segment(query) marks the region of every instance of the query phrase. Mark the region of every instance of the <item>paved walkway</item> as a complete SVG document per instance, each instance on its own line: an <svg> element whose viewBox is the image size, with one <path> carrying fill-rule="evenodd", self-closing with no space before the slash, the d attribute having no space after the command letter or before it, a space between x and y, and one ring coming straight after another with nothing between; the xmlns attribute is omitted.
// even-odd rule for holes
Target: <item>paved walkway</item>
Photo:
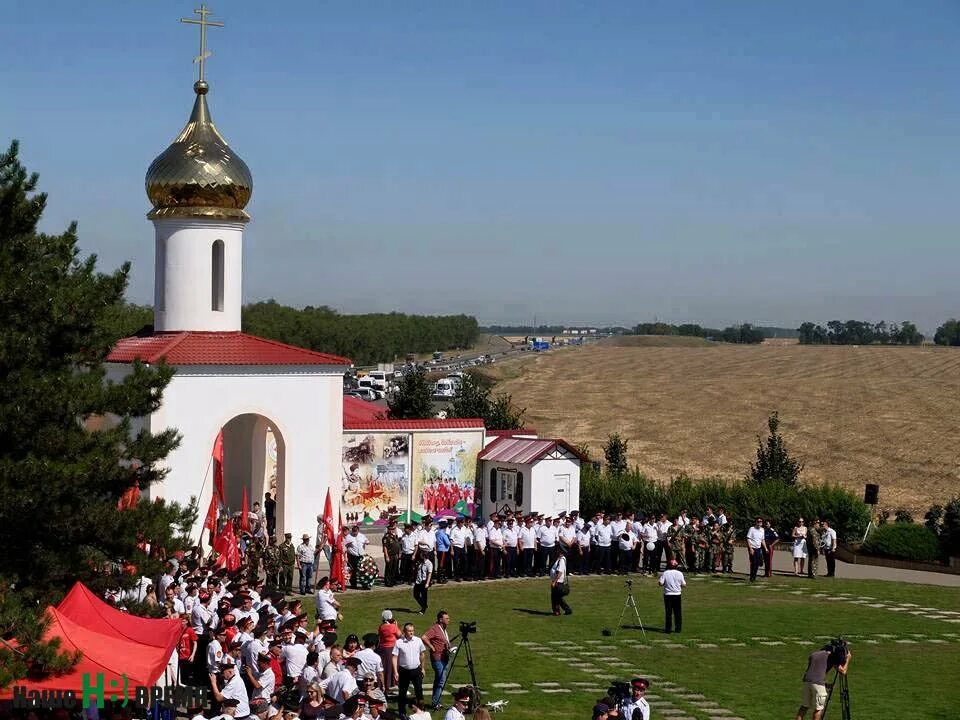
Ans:
<svg viewBox="0 0 960 720"><path fill-rule="evenodd" d="M836 575L841 578L879 580L902 582L950 587L960 587L960 575L894 568L870 565L850 564L838 560L836 564ZM793 574L793 560L790 550L776 550L774 561L774 573ZM750 566L746 549L737 546L735 556L735 569L742 571ZM826 561L821 557L819 564L820 574L826 574Z"/></svg>

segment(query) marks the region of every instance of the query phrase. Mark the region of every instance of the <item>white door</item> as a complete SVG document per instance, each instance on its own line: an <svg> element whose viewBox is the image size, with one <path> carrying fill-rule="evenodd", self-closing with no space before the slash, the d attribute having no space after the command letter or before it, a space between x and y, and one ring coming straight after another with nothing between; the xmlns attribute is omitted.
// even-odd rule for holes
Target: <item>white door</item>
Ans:
<svg viewBox="0 0 960 720"><path fill-rule="evenodd" d="M554 474L554 491L553 510L556 512L570 510L569 503L570 474Z"/></svg>

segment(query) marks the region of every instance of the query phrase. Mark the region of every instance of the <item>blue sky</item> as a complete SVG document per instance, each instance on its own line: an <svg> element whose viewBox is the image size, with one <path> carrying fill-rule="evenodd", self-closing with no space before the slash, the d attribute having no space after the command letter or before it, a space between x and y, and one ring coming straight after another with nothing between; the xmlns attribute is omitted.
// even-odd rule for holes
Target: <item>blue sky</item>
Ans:
<svg viewBox="0 0 960 720"><path fill-rule="evenodd" d="M334 306L344 311L466 312L491 322L632 323L656 318L721 325L741 321L795 325L806 319L916 320L927 331L960 311L960 223L958 213L960 122L960 5L954 1L841 3L500 1L468 2L290 2L279 4L213 0L212 11L228 27L210 31L210 104L215 123L253 171L255 185L245 246L245 299ZM153 233L142 183L146 167L181 128L191 110L197 31L176 22L196 6L186 2L13 2L0 29L0 144L19 137L24 159L50 196L44 228L54 231L76 218L83 247L110 268L129 258L134 264L131 299L152 300Z"/></svg>

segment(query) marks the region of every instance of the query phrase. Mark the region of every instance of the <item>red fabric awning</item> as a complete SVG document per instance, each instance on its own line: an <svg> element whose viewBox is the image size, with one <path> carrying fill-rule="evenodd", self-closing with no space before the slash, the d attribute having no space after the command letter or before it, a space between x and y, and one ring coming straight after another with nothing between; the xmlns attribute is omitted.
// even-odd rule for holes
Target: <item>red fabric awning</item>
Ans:
<svg viewBox="0 0 960 720"><path fill-rule="evenodd" d="M78 583L71 591L59 608L49 606L46 611L51 621L43 639L48 641L58 637L62 650L70 652L78 650L83 653L80 662L65 674L38 680L27 679L14 681L13 685L24 686L29 690L54 690L82 692L85 673L93 684L98 684L98 672L103 674L105 694L123 695L125 675L128 692L132 693L135 686L152 686L160 680L182 632L180 622L176 620L142 618L125 614L96 597L84 586ZM12 686L0 692L0 699L11 699L14 690Z"/></svg>
<svg viewBox="0 0 960 720"><path fill-rule="evenodd" d="M178 641L182 632L181 621L174 619L157 619L140 617L123 612L99 598L84 585L78 582L58 605L57 610L81 625L102 634L118 636L137 643L168 650L168 656Z"/></svg>

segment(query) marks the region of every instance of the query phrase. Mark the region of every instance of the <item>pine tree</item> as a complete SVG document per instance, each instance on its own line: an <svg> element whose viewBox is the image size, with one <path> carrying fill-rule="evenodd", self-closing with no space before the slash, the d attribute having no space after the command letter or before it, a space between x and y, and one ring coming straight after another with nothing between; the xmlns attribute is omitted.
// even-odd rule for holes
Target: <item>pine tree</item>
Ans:
<svg viewBox="0 0 960 720"><path fill-rule="evenodd" d="M425 419L434 417L430 385L422 368L405 372L397 391L388 401L389 415L391 419Z"/></svg>
<svg viewBox="0 0 960 720"><path fill-rule="evenodd" d="M779 432L779 418L777 412L772 412L768 419L769 434L765 442L758 436L757 440L756 463L750 463L750 479L757 484L772 480L782 482L789 485L795 485L804 466L801 461L795 460L790 456L782 436Z"/></svg>
<svg viewBox="0 0 960 720"><path fill-rule="evenodd" d="M29 175L19 161L16 141L0 160L0 461L0 638L16 637L22 648L16 651L0 642L0 688L32 669L63 670L76 660L39 641L43 631L43 609L58 601L77 579L97 590L129 583L138 578L118 573L122 559L134 563L142 574L151 576L159 570L159 560L146 557L137 547L141 539L171 550L179 547L195 513L174 504L144 501L122 513L117 506L121 495L136 483L143 490L163 475L156 465L179 442L175 431L131 433L132 420L157 410L173 369L135 364L123 380L107 382L103 362L112 345L119 339L116 319L128 281L129 263L109 275L96 271L96 257L80 258L75 223L59 236L37 232L47 196L36 192L37 174Z"/></svg>
<svg viewBox="0 0 960 720"><path fill-rule="evenodd" d="M490 389L476 378L472 373L467 373L462 381L459 393L452 403L449 415L455 418L485 418L489 415L491 403L490 398Z"/></svg>

